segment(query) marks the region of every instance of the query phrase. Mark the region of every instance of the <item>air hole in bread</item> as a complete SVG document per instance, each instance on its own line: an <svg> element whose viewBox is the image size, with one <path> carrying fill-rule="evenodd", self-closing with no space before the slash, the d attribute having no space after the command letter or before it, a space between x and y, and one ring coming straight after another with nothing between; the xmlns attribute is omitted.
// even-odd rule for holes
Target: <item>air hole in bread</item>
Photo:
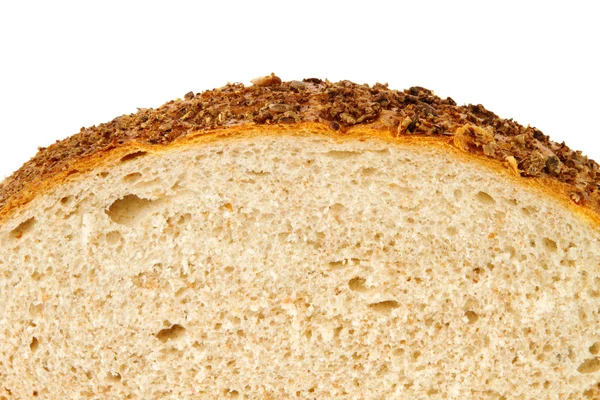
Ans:
<svg viewBox="0 0 600 400"><path fill-rule="evenodd" d="M111 382L120 382L122 378L120 374L121 373L109 373L107 377L107 380Z"/></svg>
<svg viewBox="0 0 600 400"><path fill-rule="evenodd" d="M404 353L405 355L405 350L402 348L397 348L393 350L392 354L396 357L403 357Z"/></svg>
<svg viewBox="0 0 600 400"><path fill-rule="evenodd" d="M43 276L43 275L38 272L39 271L34 271L31 275L31 279L34 281L40 281Z"/></svg>
<svg viewBox="0 0 600 400"><path fill-rule="evenodd" d="M591 346L589 348L589 352L593 355L598 355L596 354L600 353L600 342L596 342Z"/></svg>
<svg viewBox="0 0 600 400"><path fill-rule="evenodd" d="M147 152L145 151L136 151L138 152L131 153L127 155L126 155L120 159L121 162L125 162L130 161L137 158L141 157L147 154Z"/></svg>
<svg viewBox="0 0 600 400"><path fill-rule="evenodd" d="M587 374L594 373L600 371L600 358L596 357L585 360L583 363L581 363L577 369L578 372L582 374Z"/></svg>
<svg viewBox="0 0 600 400"><path fill-rule="evenodd" d="M34 217L31 217L20 224L14 229L9 233L9 236L14 239L21 239L22 237L33 229L37 221Z"/></svg>
<svg viewBox="0 0 600 400"><path fill-rule="evenodd" d="M368 167L364 167L359 170L359 173L364 176L371 176L377 173L377 168Z"/></svg>
<svg viewBox="0 0 600 400"><path fill-rule="evenodd" d="M581 308L579 311L579 319L583 322L585 323L586 322L588 318L588 314L587 314L585 309Z"/></svg>
<svg viewBox="0 0 600 400"><path fill-rule="evenodd" d="M43 303L38 303L40 304L31 304L29 307L29 312L32 317L36 317L42 315L43 309Z"/></svg>
<svg viewBox="0 0 600 400"><path fill-rule="evenodd" d="M472 311L467 311L465 314L466 317L469 324L473 324L477 322L479 318L478 314Z"/></svg>
<svg viewBox="0 0 600 400"><path fill-rule="evenodd" d="M105 213L110 217L110 219L116 223L124 225L133 225L140 216L153 202L152 200L140 198L136 195L131 194L124 197L113 202L108 208Z"/></svg>
<svg viewBox="0 0 600 400"><path fill-rule="evenodd" d="M212 230L212 234L214 237L221 238L221 237L225 231L225 229L221 226L215 226Z"/></svg>
<svg viewBox="0 0 600 400"><path fill-rule="evenodd" d="M496 203L496 201L492 196L485 192L481 191L480 191L476 194L475 198L483 204L487 205L491 205Z"/></svg>
<svg viewBox="0 0 600 400"><path fill-rule="evenodd" d="M521 209L521 213L526 216L529 216L537 212L537 211L538 210L533 207L530 206L526 207L522 207Z"/></svg>
<svg viewBox="0 0 600 400"><path fill-rule="evenodd" d="M369 304L368 307L372 310L378 313L385 315L390 315L393 310L400 307L400 305L397 301L393 300L389 300L385 301L374 303Z"/></svg>
<svg viewBox="0 0 600 400"><path fill-rule="evenodd" d="M157 273L153 271L149 271L140 273L132 278L132 283L137 287L145 289L155 289L160 287L160 281Z"/></svg>
<svg viewBox="0 0 600 400"><path fill-rule="evenodd" d="M516 254L516 250L515 247L511 246L507 246L506 251L510 254L510 258L513 259L514 259Z"/></svg>
<svg viewBox="0 0 600 400"><path fill-rule="evenodd" d="M221 206L218 208L222 211L226 211L231 212L233 211L233 207L230 203L226 203Z"/></svg>
<svg viewBox="0 0 600 400"><path fill-rule="evenodd" d="M332 150L327 152L323 153L323 155L336 159L344 159L357 156L361 154L362 154L362 152L352 151L336 150Z"/></svg>
<svg viewBox="0 0 600 400"><path fill-rule="evenodd" d="M192 213L182 213L184 214L180 214L179 217L176 222L178 225L182 225L186 224L190 222L192 217L191 214Z"/></svg>
<svg viewBox="0 0 600 400"><path fill-rule="evenodd" d="M590 388L583 393L583 395L586 399L593 400L599 400L600 398L600 382L599 382L595 384Z"/></svg>
<svg viewBox="0 0 600 400"><path fill-rule="evenodd" d="M254 176L260 176L258 177L271 175L271 172L265 171L259 171L250 170L246 171L246 174Z"/></svg>
<svg viewBox="0 0 600 400"><path fill-rule="evenodd" d="M334 340L338 341L340 337L341 333L343 329L343 327L341 326L339 326L334 329L333 336Z"/></svg>
<svg viewBox="0 0 600 400"><path fill-rule="evenodd" d="M345 260L341 260L343 261L337 261L329 262L328 265L329 269L333 270L337 270L342 269L346 266Z"/></svg>
<svg viewBox="0 0 600 400"><path fill-rule="evenodd" d="M562 266L575 267L576 265L575 261L570 259L564 258L565 259L561 259L560 264Z"/></svg>
<svg viewBox="0 0 600 400"><path fill-rule="evenodd" d="M333 216L335 219L335 217L339 217L341 213L344 209L345 207L343 204L339 203L335 203L327 207L327 212Z"/></svg>
<svg viewBox="0 0 600 400"><path fill-rule="evenodd" d="M200 351L204 350L205 348L204 344L201 343L197 341L194 341L193 345L192 343L192 348L196 349Z"/></svg>
<svg viewBox="0 0 600 400"><path fill-rule="evenodd" d="M360 277L356 277L349 280L348 285L350 289L350 290L358 292L364 292L368 291L368 289L365 284L366 282L365 278Z"/></svg>
<svg viewBox="0 0 600 400"><path fill-rule="evenodd" d="M181 184L182 177L181 176L177 179L181 179L180 180L176 182L171 186L170 190L172 191L179 192L183 192L189 190L189 189Z"/></svg>
<svg viewBox="0 0 600 400"><path fill-rule="evenodd" d="M37 350L39 346L39 342L37 338L35 337L33 337L31 342L30 345L30 349L33 353L34 352Z"/></svg>
<svg viewBox="0 0 600 400"><path fill-rule="evenodd" d="M120 232L116 231L111 231L106 234L106 241L109 246L116 246L124 242L123 237Z"/></svg>
<svg viewBox="0 0 600 400"><path fill-rule="evenodd" d="M124 182L129 183L133 183L139 180L142 176L143 175L139 172L134 172L136 173L131 173L127 175L126 175L122 178Z"/></svg>
<svg viewBox="0 0 600 400"><path fill-rule="evenodd" d="M457 229L454 227L450 226L446 228L448 235L453 236L457 234Z"/></svg>
<svg viewBox="0 0 600 400"><path fill-rule="evenodd" d="M554 252L557 251L557 243L554 241L546 237L542 239L542 241L544 248L548 251Z"/></svg>
<svg viewBox="0 0 600 400"><path fill-rule="evenodd" d="M175 292L175 297L179 298L186 294L186 293L188 290L188 288L186 287L182 287ZM185 299L181 302L185 304Z"/></svg>
<svg viewBox="0 0 600 400"><path fill-rule="evenodd" d="M66 196L60 199L60 204L65 206L70 204L72 202L73 198L73 196Z"/></svg>
<svg viewBox="0 0 600 400"><path fill-rule="evenodd" d="M135 187L138 188L147 188L152 186L156 186L160 188L161 182L160 178L154 178L156 179L148 180L141 180L136 183L135 182Z"/></svg>
<svg viewBox="0 0 600 400"><path fill-rule="evenodd" d="M239 396L239 392L236 390L228 389L224 389L223 392L224 395L230 398L238 398Z"/></svg>
<svg viewBox="0 0 600 400"><path fill-rule="evenodd" d="M548 353L552 351L555 348L552 345L548 344L547 344L543 346L542 350L544 353Z"/></svg>
<svg viewBox="0 0 600 400"><path fill-rule="evenodd" d="M543 386L544 389L548 389L550 385L550 382L548 381L544 381Z"/></svg>
<svg viewBox="0 0 600 400"><path fill-rule="evenodd" d="M351 258L349 259L344 259L339 261L335 261L329 262L328 266L331 270L335 270L342 269L352 264L356 265L361 261L357 258Z"/></svg>
<svg viewBox="0 0 600 400"><path fill-rule="evenodd" d="M485 271L484 269L477 267L472 270L471 278L474 283L478 283L482 276Z"/></svg>
<svg viewBox="0 0 600 400"><path fill-rule="evenodd" d="M181 338L185 335L186 329L182 326L178 324L173 324L170 328L161 330L155 335L158 340L164 343L168 341L172 341L177 340Z"/></svg>

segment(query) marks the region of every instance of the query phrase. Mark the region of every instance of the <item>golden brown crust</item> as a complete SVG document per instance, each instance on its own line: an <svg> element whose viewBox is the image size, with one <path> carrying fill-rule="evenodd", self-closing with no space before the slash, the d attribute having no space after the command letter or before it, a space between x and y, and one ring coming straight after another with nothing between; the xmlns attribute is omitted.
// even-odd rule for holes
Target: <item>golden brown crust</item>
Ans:
<svg viewBox="0 0 600 400"><path fill-rule="evenodd" d="M139 151L158 151L177 144L226 136L235 136L268 126L276 131L303 130L319 131L340 138L368 135L394 140L422 141L416 138L428 138L427 142L443 144L449 149L457 149L489 164L511 171L521 183L538 187L577 207L580 212L596 221L600 220L600 168L597 163L562 144L555 143L535 128L522 126L511 120L501 119L480 105L457 106L451 98L441 99L427 89L415 87L402 91L391 90L385 85L360 85L347 81L335 83L314 79L284 82L273 75L253 80L254 85L229 84L222 88L198 94L188 93L184 98L169 102L157 109L140 109L136 114L124 115L108 123L86 129L64 140L43 149L0 185L0 221L38 195L70 176L75 176L104 164L109 160Z"/></svg>

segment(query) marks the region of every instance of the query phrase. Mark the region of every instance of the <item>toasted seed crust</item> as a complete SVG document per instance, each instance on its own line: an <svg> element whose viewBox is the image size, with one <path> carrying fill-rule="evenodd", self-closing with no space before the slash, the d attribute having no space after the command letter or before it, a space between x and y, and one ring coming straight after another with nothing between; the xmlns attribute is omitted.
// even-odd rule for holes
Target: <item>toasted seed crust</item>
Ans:
<svg viewBox="0 0 600 400"><path fill-rule="evenodd" d="M584 213L596 220L600 219L600 168L597 163L562 143L553 142L537 128L525 127L513 121L500 118L480 105L459 106L450 98L442 99L422 87L413 87L403 91L391 90L385 84L361 85L346 81L334 83L313 78L300 81L283 82L274 75L254 79L250 88L240 84L228 84L221 88L197 94L191 92L156 109L139 109L137 113L118 117L107 123L83 129L78 133L41 150L34 157L0 184L0 221L48 189L70 177L98 167L109 160L139 151L157 151L199 136L233 136L261 126L283 132L295 128L304 130L308 126L341 138L352 136L353 132L361 131L400 140L426 136L484 159L494 160L516 175L570 201Z"/></svg>

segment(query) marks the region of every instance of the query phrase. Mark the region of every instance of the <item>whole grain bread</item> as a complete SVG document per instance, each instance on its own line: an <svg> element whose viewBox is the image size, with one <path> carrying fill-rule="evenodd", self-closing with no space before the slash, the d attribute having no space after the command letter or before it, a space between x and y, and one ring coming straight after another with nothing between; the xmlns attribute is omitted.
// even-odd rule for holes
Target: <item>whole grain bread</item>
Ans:
<svg viewBox="0 0 600 400"><path fill-rule="evenodd" d="M480 105L459 106L418 86L399 92L380 84L372 86L312 79L284 82L273 74L254 80L250 88L237 83L196 95L192 92L155 110L148 108L89 129L44 149L0 185L0 398L350 398L593 399L600 397L600 180L598 164L533 128L500 118Z"/></svg>

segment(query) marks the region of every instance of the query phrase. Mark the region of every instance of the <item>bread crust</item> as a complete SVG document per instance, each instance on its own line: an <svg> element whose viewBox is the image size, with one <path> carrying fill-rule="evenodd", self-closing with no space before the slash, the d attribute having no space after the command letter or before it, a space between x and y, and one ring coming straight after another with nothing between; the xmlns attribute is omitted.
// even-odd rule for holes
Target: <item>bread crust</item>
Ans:
<svg viewBox="0 0 600 400"><path fill-rule="evenodd" d="M79 133L45 148L40 148L37 154L0 184L0 223L40 194L64 182L128 156L162 151L181 146L249 135L322 134L342 140L376 137L387 141L440 146L470 160L476 160L528 187L533 187L557 198L567 206L595 224L600 226L600 166L577 151L552 141L536 128L522 126L511 120L502 119L480 105L458 106L451 98L441 99L427 89L415 87L402 91L391 90L385 85L360 85L347 81L333 83L317 79L283 82L273 75L253 80L254 85L230 84L218 89L197 94L190 92L182 99L171 101L157 109L139 109L136 114L124 115L104 124L82 129Z"/></svg>

